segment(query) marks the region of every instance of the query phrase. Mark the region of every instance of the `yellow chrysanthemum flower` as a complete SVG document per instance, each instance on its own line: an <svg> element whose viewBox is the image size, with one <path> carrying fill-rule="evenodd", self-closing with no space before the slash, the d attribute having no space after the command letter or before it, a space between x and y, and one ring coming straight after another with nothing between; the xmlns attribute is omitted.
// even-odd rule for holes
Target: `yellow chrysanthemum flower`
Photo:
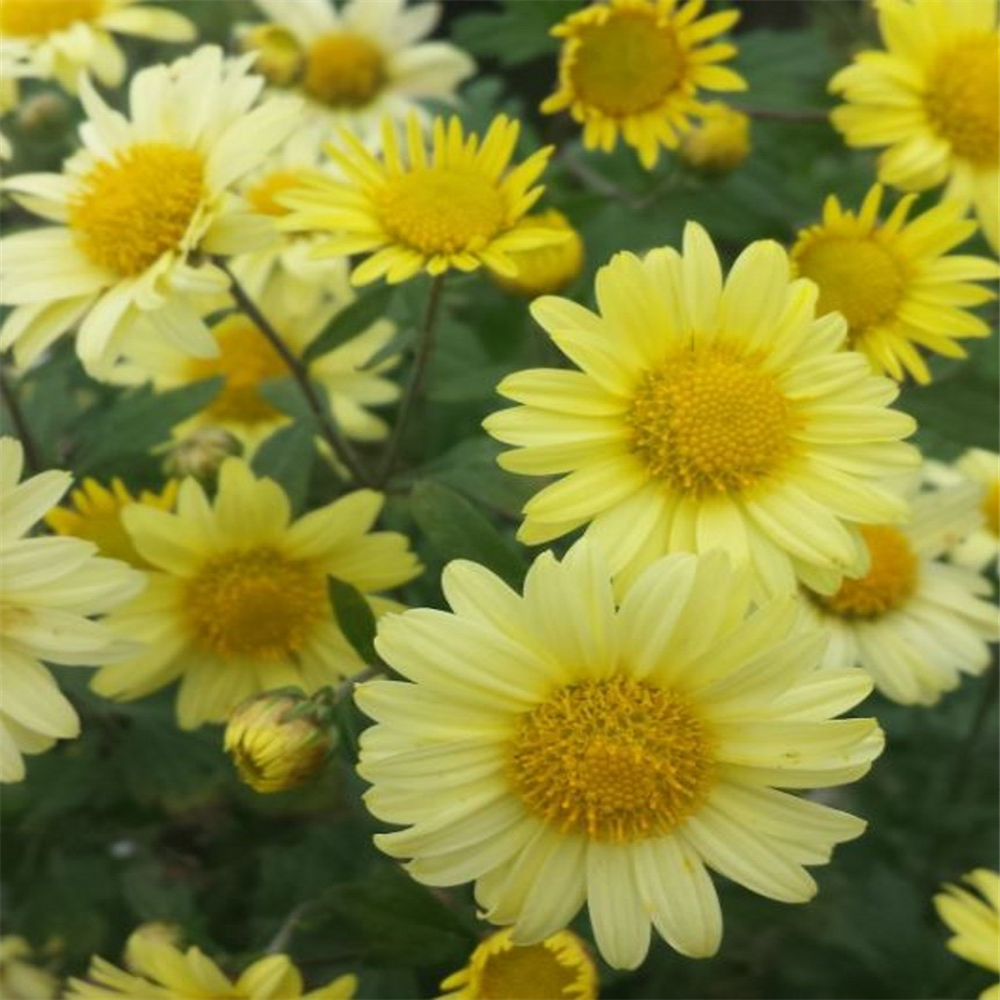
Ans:
<svg viewBox="0 0 1000 1000"><path fill-rule="evenodd" d="M516 268L516 275L492 274L493 279L500 288L511 293L529 298L561 292L579 276L584 262L584 248L581 236L561 212L551 209L540 213L524 216L515 228L548 228L567 235L562 242L521 251L515 251L510 254Z"/></svg>
<svg viewBox="0 0 1000 1000"><path fill-rule="evenodd" d="M406 150L408 162L404 164L396 131L388 121L384 122L382 155L376 159L350 132L339 133L345 148L327 147L348 179L341 182L322 177L303 177L304 187L288 192L278 201L296 210L281 224L285 229L317 229L335 234L320 245L315 254L332 256L377 251L352 272L352 283L363 284L384 276L391 283L401 282L424 270L435 276L451 268L469 272L485 265L502 274L513 275L517 269L509 253L563 241L567 234L544 228L525 229L516 225L544 192L541 186L532 187L544 169L554 147L541 148L514 169L507 171L521 125L501 115L495 118L482 140L475 134L465 135L459 119L434 119L432 152L428 158L419 121L412 113L407 122Z"/></svg>
<svg viewBox="0 0 1000 1000"><path fill-rule="evenodd" d="M725 174L739 167L747 158L751 150L750 133L750 119L746 114L719 102L712 102L704 106L694 127L682 137L679 149L680 158L690 166L708 175Z"/></svg>
<svg viewBox="0 0 1000 1000"><path fill-rule="evenodd" d="M683 256L671 248L654 249L643 259L622 252L597 273L596 286L601 316L565 299L543 297L532 304L532 313L560 349L583 371L541 369L515 373L499 383L498 392L525 405L491 414L483 424L491 435L519 449L500 455L501 466L522 475L566 475L528 501L518 539L528 544L543 543L587 525L587 535L603 548L624 587L645 566L666 552L724 547L736 562L751 564L763 593L791 593L797 576L821 590L835 591L843 574L864 572L867 555L854 523L899 521L906 504L880 481L893 468L917 464L918 453L898 440L914 430L912 418L887 408L899 391L895 384L872 374L864 357L839 350L846 328L838 313L815 318L817 287L807 280L790 281L787 254L770 240L754 243L739 256L725 282L714 247L704 230L691 222L685 231Z"/></svg>
<svg viewBox="0 0 1000 1000"><path fill-rule="evenodd" d="M1000 940L1000 873L980 867L962 877L979 895L957 886L945 884L943 892L934 897L934 904L940 917L955 935L947 941L947 947L961 957L994 973L1000 972L1000 950L997 945ZM1000 1000L1000 981L980 993L980 1000Z"/></svg>
<svg viewBox="0 0 1000 1000"><path fill-rule="evenodd" d="M0 941L0 995L7 1000L52 1000L58 996L60 984L58 978L46 970L37 966L30 960L33 949L23 937L15 936L4 936Z"/></svg>
<svg viewBox="0 0 1000 1000"><path fill-rule="evenodd" d="M45 522L56 534L73 536L93 542L102 555L120 560L141 569L149 568L149 564L139 555L122 523L121 514L125 507L137 503L163 510L170 510L175 503L178 484L175 480L168 482L160 494L144 490L135 498L119 478L111 479L110 490L91 478L83 479L81 487L70 492L70 507L55 507L45 515Z"/></svg>
<svg viewBox="0 0 1000 1000"><path fill-rule="evenodd" d="M408 828L375 837L377 847L406 862L411 876L433 887L475 881L476 899L487 920L512 927L514 944L536 944L568 925L585 901L601 954L616 968L634 968L644 961L651 923L672 947L691 957L711 956L719 946L722 924L719 903L706 866L762 895L785 902L806 902L817 890L804 866L827 862L835 844L861 835L863 820L775 789L829 787L858 779L882 749L883 735L873 719L832 719L867 695L872 682L861 670L818 671L823 633L801 627L801 602L790 596L751 607L749 573L733 573L724 552L672 555L649 566L616 607L607 562L584 540L559 563L547 552L533 562L520 597L480 565L451 562L441 581L452 612L420 609L382 619L376 643L379 654L409 682L378 680L357 687L358 707L378 722L361 736L359 772L372 785L363 798L377 819Z"/></svg>
<svg viewBox="0 0 1000 1000"><path fill-rule="evenodd" d="M28 364L59 335L79 324L76 346L83 364L94 377L104 377L142 315L160 336L193 356L211 356L217 348L191 296L225 293L230 279L203 255L240 253L274 238L273 226L228 191L234 182L253 168L297 126L298 102L273 99L253 109L264 80L247 73L253 56L227 61L218 47L205 46L170 66L154 66L136 73L131 86L131 120L109 107L87 83L80 92L88 119L79 131L85 148L67 162L63 174L25 174L5 181L3 186L32 211L58 224L9 236L0 243L0 302L15 306L0 333L0 348L13 347L19 364Z"/></svg>
<svg viewBox="0 0 1000 1000"><path fill-rule="evenodd" d="M446 41L424 41L437 24L443 7L437 3L420 3L408 7L405 0L347 0L337 8L327 0L255 0L258 7L278 25L284 26L299 49L299 64L284 82L308 100L308 112L324 126L345 126L365 140L377 139L383 114L402 121L412 110L424 117L419 102L429 99L453 103L457 86L476 71L470 56Z"/></svg>
<svg viewBox="0 0 1000 1000"><path fill-rule="evenodd" d="M904 526L864 525L860 528L870 557L866 574L845 581L834 595L817 595L806 590L807 605L829 638L823 666L860 666L871 675L879 692L901 704L934 705L944 693L957 687L963 674L980 675L992 662L988 643L998 641L998 619L989 581L974 571L939 561L948 550L981 525L978 490L967 484L921 493L912 498L912 516Z"/></svg>
<svg viewBox="0 0 1000 1000"><path fill-rule="evenodd" d="M273 346L245 314L236 312L217 320L210 329L219 349L214 358L193 358L174 346L152 336L134 341L126 356L128 362L113 373L112 380L135 384L150 380L157 391L166 391L220 375L224 382L217 396L203 409L174 428L175 437L182 438L202 428L215 427L229 432L241 443L249 459L266 439L293 420L270 403L261 390L266 381L288 375L287 366ZM397 328L390 320L378 319L362 332L315 359L308 366L310 378L325 394L338 427L348 438L369 442L384 439L389 425L368 408L393 402L399 397L399 386L386 376L400 360L396 353L367 368L369 361L394 337ZM280 278L264 290L257 304L292 352L299 357L339 313L355 300L345 261L339 260L336 267L327 269L329 283L308 313L285 307L287 286Z"/></svg>
<svg viewBox="0 0 1000 1000"><path fill-rule="evenodd" d="M131 971L124 971L97 955L92 958L87 981L71 977L65 996L71 1000L113 1000L120 997L166 1000L190 1000L194 998L234 998L240 1000L352 1000L358 987L355 975L344 975L317 989L305 993L301 974L286 954L269 955L251 964L234 981L196 946L182 951L159 933L147 933L142 926L129 937L126 949Z"/></svg>
<svg viewBox="0 0 1000 1000"><path fill-rule="evenodd" d="M690 118L705 110L697 97L700 90L737 91L746 89L746 81L734 71L718 64L734 56L737 48L716 38L740 18L737 9L721 11L699 19L705 0L691 0L679 7L676 0L610 0L585 7L555 26L550 33L565 40L560 58L558 90L541 104L542 113L552 114L568 109L574 120L582 125L585 148L613 151L620 135L637 150L643 166L650 170L658 161L661 147L677 148L679 137L691 127Z"/></svg>
<svg viewBox="0 0 1000 1000"><path fill-rule="evenodd" d="M848 102L832 111L832 121L851 147L888 147L877 161L880 181L906 191L921 191L947 183L943 197L957 200L964 210L972 203L988 242L996 250L1000 239L1000 204L997 197L1000 180L1000 37L997 30L998 0L874 0L885 50L869 50L859 53L851 65L839 71L830 82L830 89Z"/></svg>
<svg viewBox="0 0 1000 1000"><path fill-rule="evenodd" d="M68 92L76 94L81 70L89 71L106 87L117 87L125 76L126 60L112 35L119 34L170 42L188 42L197 36L194 24L179 13L156 4L143 4L130 0L4 0L0 7L0 61L12 60L18 68L18 75L55 79Z"/></svg>
<svg viewBox="0 0 1000 1000"><path fill-rule="evenodd" d="M815 281L820 289L818 312L839 311L848 321L848 346L867 355L874 369L901 381L907 372L923 385L932 378L918 347L949 357L965 357L966 351L956 342L964 338L989 336L990 326L966 310L993 299L993 293L972 282L1000 277L1000 267L988 258L948 253L975 232L975 222L963 219L960 205L948 201L906 221L916 195L902 197L884 222L878 220L883 188L876 184L868 193L857 215L841 206L836 196L829 196L824 205L822 223L801 230L789 256L797 274Z"/></svg>
<svg viewBox="0 0 1000 1000"><path fill-rule="evenodd" d="M103 622L91 621L91 616L103 614L134 595L142 586L142 575L117 560L95 557L95 545L79 539L24 537L59 500L72 483L68 472L46 471L19 483L23 460L21 444L9 438L0 438L0 643L3 660L3 701L0 707L0 782L19 781L25 776L22 754L38 754L50 748L57 739L73 738L80 732L78 715L40 660L55 664L93 666L130 653L134 647L119 642Z"/></svg>
<svg viewBox="0 0 1000 1000"><path fill-rule="evenodd" d="M563 930L534 945L522 946L515 945L509 928L490 935L475 948L466 967L446 978L441 985L441 990L449 990L438 1000L497 1000L532 997L548 1000L597 1000L599 983L596 967L583 941L570 931Z"/></svg>
<svg viewBox="0 0 1000 1000"><path fill-rule="evenodd" d="M962 481L975 483L980 488L980 507L983 517L981 526L956 541L948 550L949 559L959 565L979 570L996 564L1000 553L1000 454L979 448L972 448L963 453L953 466L928 461L925 466L927 481L935 485L952 485Z"/></svg>
<svg viewBox="0 0 1000 1000"><path fill-rule="evenodd" d="M421 571L404 535L370 530L383 504L383 495L366 489L349 494L292 522L287 496L273 480L256 478L245 461L232 457L221 465L214 504L195 480L187 479L180 485L176 515L136 504L123 510L122 519L138 552L153 566L146 591L107 619L121 637L149 643L143 654L101 670L91 684L99 694L124 701L139 698L181 678L177 709L180 726L191 729L207 722L223 722L241 701L260 691L293 685L311 693L364 667L338 627L328 596L328 578L345 580L364 594L376 615L399 606L372 593L401 585Z"/></svg>

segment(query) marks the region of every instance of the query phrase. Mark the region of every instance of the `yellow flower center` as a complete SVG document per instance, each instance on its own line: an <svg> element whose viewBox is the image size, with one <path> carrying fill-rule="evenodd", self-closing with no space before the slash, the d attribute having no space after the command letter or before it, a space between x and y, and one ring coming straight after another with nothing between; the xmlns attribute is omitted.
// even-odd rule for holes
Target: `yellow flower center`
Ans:
<svg viewBox="0 0 1000 1000"><path fill-rule="evenodd" d="M0 6L0 35L16 37L30 37L45 36L64 29L76 22L94 22L104 11L104 0L4 0Z"/></svg>
<svg viewBox="0 0 1000 1000"><path fill-rule="evenodd" d="M993 480L988 484L982 503L982 509L987 529L994 535L1000 535L1000 480Z"/></svg>
<svg viewBox="0 0 1000 1000"><path fill-rule="evenodd" d="M302 186L304 171L278 170L267 175L246 191L247 200L255 211L262 214L278 217L286 215L290 210L276 200L278 196L291 189Z"/></svg>
<svg viewBox="0 0 1000 1000"><path fill-rule="evenodd" d="M498 189L485 176L442 167L432 167L414 170L389 179L376 200L380 222L394 240L426 254L449 254L482 248L494 237L503 224L505 216L504 202Z"/></svg>
<svg viewBox="0 0 1000 1000"><path fill-rule="evenodd" d="M839 311L847 320L851 336L855 337L893 317L906 288L906 276L901 264L889 250L871 238L826 236L805 244L801 250L792 253L800 275L816 282L820 291L816 315Z"/></svg>
<svg viewBox="0 0 1000 1000"><path fill-rule="evenodd" d="M367 38L348 32L335 32L320 36L308 51L303 89L315 99L334 108L359 108L369 104L385 85L387 77L383 52Z"/></svg>
<svg viewBox="0 0 1000 1000"><path fill-rule="evenodd" d="M529 946L515 946L491 955L486 959L473 995L479 1000L551 1000L571 995L567 991L576 984L578 977L574 969L560 961L559 957L542 943Z"/></svg>
<svg viewBox="0 0 1000 1000"><path fill-rule="evenodd" d="M251 321L239 314L225 318L215 326L213 332L219 346L218 357L202 359L191 358L186 362L188 379L195 381L222 375L225 381L220 392L204 411L207 417L218 423L230 422L249 425L274 421L283 415L259 392L263 381L286 374L286 369L279 355Z"/></svg>
<svg viewBox="0 0 1000 1000"><path fill-rule="evenodd" d="M1000 150L1000 47L997 36L993 35L967 39L941 55L929 75L927 92L924 98L926 112L933 127L950 144L955 155L981 165L995 167Z"/></svg>
<svg viewBox="0 0 1000 1000"><path fill-rule="evenodd" d="M681 52L673 29L655 23L649 11L614 12L601 24L589 26L581 32L579 44L569 72L576 92L582 101L613 117L624 117L657 107L668 94L677 87L684 70Z"/></svg>
<svg viewBox="0 0 1000 1000"><path fill-rule="evenodd" d="M139 143L119 152L114 161L100 161L83 180L84 192L69 208L69 221L85 254L96 264L126 277L142 273L167 251L178 249L205 194L203 158L196 151L163 143Z"/></svg>
<svg viewBox="0 0 1000 1000"><path fill-rule="evenodd" d="M915 590L918 582L919 562L906 537L897 529L887 526L862 526L861 531L871 556L871 567L866 575L856 579L845 579L839 590L832 596L815 595L820 604L835 614L845 618L876 618L905 604Z"/></svg>
<svg viewBox="0 0 1000 1000"><path fill-rule="evenodd" d="M243 550L229 551L210 557L188 583L183 598L183 607L193 639L202 649L224 659L245 657L260 660L278 660L286 658L301 650L315 626L329 615L324 575L310 563L292 560L273 548L262 546Z"/></svg>
<svg viewBox="0 0 1000 1000"><path fill-rule="evenodd" d="M695 811L713 782L713 758L708 730L680 695L624 676L602 681L587 681L561 689L519 720L510 758L510 780L528 809L566 833L579 833L601 841L634 841L670 833Z"/></svg>
<svg viewBox="0 0 1000 1000"><path fill-rule="evenodd" d="M740 356L722 347L682 352L669 360L662 368L647 375L638 388L626 419L633 429L632 449L647 465L651 476L665 481L677 492L698 496L746 491L766 477L790 454L793 422L788 403L771 376L762 370L756 356Z"/></svg>

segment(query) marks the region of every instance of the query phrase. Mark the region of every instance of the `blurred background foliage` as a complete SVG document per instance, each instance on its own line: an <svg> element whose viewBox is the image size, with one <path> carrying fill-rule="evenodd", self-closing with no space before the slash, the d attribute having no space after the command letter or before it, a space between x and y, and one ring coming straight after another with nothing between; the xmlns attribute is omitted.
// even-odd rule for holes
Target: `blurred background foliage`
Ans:
<svg viewBox="0 0 1000 1000"><path fill-rule="evenodd" d="M218 727L182 734L173 722L171 691L132 704L114 706L87 691L87 671L56 670L83 718L83 736L29 762L27 781L3 790L3 933L19 933L46 951L59 974L82 972L92 952L117 960L127 933L144 920L176 921L192 942L238 961L258 954L277 937L313 983L345 970L361 974L361 998L433 996L442 977L461 966L483 928L467 890L432 891L413 882L370 844L377 824L364 810L351 760L363 719L349 704L341 706L341 754L318 785L262 798L238 783L222 750ZM946 933L930 906L939 884L977 866L997 867L997 673L995 668L928 709L902 708L874 696L858 711L880 717L889 746L869 777L826 800L869 819L867 835L837 850L832 865L816 870L820 893L807 907L781 906L729 885L722 888L726 933L720 956L701 963L682 958L656 938L646 964L633 974L602 969L603 997L963 997L977 995L989 977L944 950ZM824 87L832 72L875 35L870 6L864 2L743 2L736 64L751 86L734 104L754 111L752 154L742 168L719 180L700 177L669 157L647 173L627 146L612 155L587 154L568 118L540 118L536 107L554 82L556 45L547 28L579 5L573 0L447 3L443 32L481 64L457 113L480 129L500 110L522 119L521 154L548 142L557 145L542 205L562 210L584 235L585 270L565 294L592 306L593 273L617 250L677 244L685 220L701 221L730 260L750 240L767 237L789 244L798 228L815 220L828 193L855 208L874 178L873 154L849 151L820 114L832 105ZM418 412L409 425L399 472L390 484L386 522L411 536L427 571L400 594L407 603L441 606L439 568L457 556L477 559L517 584L531 555L512 541L518 510L538 484L500 471L479 422L500 404L494 386L507 371L558 362L523 301L505 294L478 275L449 277L436 351ZM83 375L68 342L21 379L19 394L44 464L103 479L120 475L133 490L162 484L162 446L171 426L206 403L219 388L211 381L161 395L98 385ZM971 343L968 361L934 360L934 385L905 387L899 404L919 419L918 442L929 456L950 459L971 445L997 450L998 353L993 339ZM325 503L345 488L315 449L307 417L289 383L276 379L268 398L300 419L260 452L254 466L283 483L298 511ZM32 119L45 85L31 82L8 130L17 151L10 173L57 168L72 146L79 111L66 100ZM411 342L429 289L425 277L392 289L364 290L361 312L385 311L399 323L401 347ZM234 24L257 19L244 0L172 1L200 24L202 40L231 45ZM132 68L177 56L173 47L132 41L127 44ZM2 219L12 229L29 221L14 205L5 202ZM350 323L330 336L350 336Z"/></svg>

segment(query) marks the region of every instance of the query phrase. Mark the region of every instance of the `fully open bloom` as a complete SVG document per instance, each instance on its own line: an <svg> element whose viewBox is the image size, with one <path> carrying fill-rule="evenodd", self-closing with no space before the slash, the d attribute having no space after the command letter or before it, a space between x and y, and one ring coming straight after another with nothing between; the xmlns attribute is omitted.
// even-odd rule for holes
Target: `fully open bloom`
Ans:
<svg viewBox="0 0 1000 1000"><path fill-rule="evenodd" d="M1000 37L997 30L998 0L874 0L885 50L869 50L859 53L852 64L836 73L829 88L848 102L835 109L830 117L851 147L887 147L878 160L879 180L906 191L921 191L946 183L945 197L957 200L965 210L972 203L986 237L995 250L1000 239Z"/></svg>
<svg viewBox="0 0 1000 1000"><path fill-rule="evenodd" d="M146 591L111 615L109 623L120 636L149 642L143 654L99 671L91 685L101 695L124 700L139 698L181 678L177 709L180 726L187 728L225 720L236 705L256 692L292 685L310 693L363 668L361 660L340 631L328 595L328 579L335 576L364 593L376 615L399 606L371 593L396 586L418 575L420 567L402 534L369 531L383 504L383 496L367 489L351 493L292 522L288 499L274 480L256 478L245 461L232 457L222 464L215 501L210 504L201 485L188 478L180 486L176 515L137 504L125 509L122 516L137 551L153 566Z"/></svg>
<svg viewBox="0 0 1000 1000"><path fill-rule="evenodd" d="M79 735L79 716L40 661L64 665L96 665L132 652L132 646L120 643L104 623L91 620L91 616L102 614L134 595L142 587L142 575L117 560L96 557L96 546L76 538L26 538L27 533L58 501L72 482L69 473L49 470L19 483L23 458L21 444L9 438L0 438L0 641L3 655L2 702L0 709L0 781L20 781L25 773L21 754L37 754L51 747L56 740Z"/></svg>
<svg viewBox="0 0 1000 1000"><path fill-rule="evenodd" d="M839 314L815 318L817 287L809 280L790 281L788 257L776 243L757 241L740 255L724 284L717 254L704 230L692 222L685 231L683 256L670 248L653 250L643 259L622 252L597 273L599 316L564 298L542 297L531 308L558 347L583 371L533 370L513 374L499 383L498 392L525 405L492 414L483 424L495 438L519 448L499 456L502 467L526 475L566 475L528 501L518 539L530 544L548 541L588 524L587 535L603 548L624 585L662 553L724 547L737 562L753 565L761 592L792 592L797 575L822 590L835 590L843 574L864 572L867 556L855 523L898 521L905 513L905 503L879 481L892 469L918 462L917 452L897 440L914 430L912 418L887 408L899 391L893 382L872 375L863 357L839 350L846 328Z"/></svg>
<svg viewBox="0 0 1000 1000"><path fill-rule="evenodd" d="M459 120L434 119L432 151L428 157L418 119L413 114L407 120L406 139L407 163L403 163L397 131L385 120L382 155L377 158L346 130L339 133L344 148L327 147L347 178L343 182L320 176L303 177L304 187L291 190L277 200L295 210L281 225L287 229L316 229L332 233L313 253L330 256L376 251L351 273L354 284L365 284L384 275L389 283L401 282L424 270L435 276L451 268L469 272L485 265L504 275L517 274L510 252L565 241L566 233L542 227L528 229L517 225L544 191L541 186L532 186L544 169L554 147L541 148L512 170L508 169L521 126L502 115L495 117L481 143L478 134L465 135Z"/></svg>
<svg viewBox="0 0 1000 1000"><path fill-rule="evenodd" d="M990 599L992 586L983 576L971 570L942 562L940 557L981 525L978 490L967 484L920 493L912 499L912 517L904 526L861 525L862 536L870 555L868 569L863 575L845 580L836 593L822 596L806 591L807 604L829 637L822 664L835 667L859 665L866 670L882 693L898 703L931 705L959 684L962 674L979 674L990 665L989 643L998 639L997 609Z"/></svg>
<svg viewBox="0 0 1000 1000"><path fill-rule="evenodd" d="M383 114L402 121L411 110L420 113L420 100L454 101L456 87L474 72L475 64L468 55L445 41L423 41L433 30L442 12L440 3L421 3L408 7L405 0L347 0L338 9L328 0L256 0L256 5L276 23L287 28L300 50L300 70L287 82L308 99L308 111L326 127L344 125L363 138L377 140Z"/></svg>
<svg viewBox="0 0 1000 1000"><path fill-rule="evenodd" d="M487 1000L491 998L544 997L550 1000L597 1000L599 983L596 967L583 941L570 931L560 931L536 944L525 946L514 945L511 931L507 929L490 934L475 948L466 967L446 978L441 985L441 990L449 990L440 1000Z"/></svg>
<svg viewBox="0 0 1000 1000"><path fill-rule="evenodd" d="M285 954L273 954L250 964L235 981L223 972L216 963L197 947L189 947L183 951L155 930L150 934L142 926L130 936L126 949L129 972L96 955L92 958L87 980L71 978L66 996L72 1000L113 1000L120 997L162 1000L190 1000L194 998L233 998L239 1000L350 1000L356 995L357 979L352 975L341 976L322 987L305 992L301 973Z"/></svg>
<svg viewBox="0 0 1000 1000"><path fill-rule="evenodd" d="M0 10L0 62L9 60L17 66L17 75L56 79L65 90L76 94L80 70L90 71L104 86L115 87L121 83L126 69L125 57L113 38L114 33L171 42L193 41L196 32L194 24L179 13L156 4L138 3L133 0L3 0Z"/></svg>
<svg viewBox="0 0 1000 1000"><path fill-rule="evenodd" d="M719 948L722 926L719 903L706 866L764 896L787 902L806 902L817 890L804 866L825 863L835 844L859 836L866 824L852 816L776 789L838 786L864 775L883 746L875 720L832 718L864 698L872 683L861 670L816 671L824 636L799 625L800 603L793 596L762 603L750 613L750 574L733 572L724 553L672 555L649 566L616 607L607 562L584 540L559 563L547 552L534 561L520 597L482 566L453 561L441 581L452 612L420 609L382 619L376 643L379 653L406 681L375 680L355 689L356 704L377 723L362 734L358 772L372 784L363 799L378 819L407 828L376 836L376 844L427 885L444 886L475 880L476 899L487 920L512 927L514 944L535 945L566 926L586 901L600 953L615 967L636 968L647 955L651 922L672 947L691 957L709 956Z"/></svg>
<svg viewBox="0 0 1000 1000"><path fill-rule="evenodd" d="M1000 937L1000 873L981 867L963 876L963 880L974 888L979 895L954 885L944 885L944 891L934 897L934 903L940 917L955 934L947 943L948 948L961 957L994 973L1000 972L1000 956L997 944ZM984 990L980 995L980 1000L1000 1000L1000 982Z"/></svg>
<svg viewBox="0 0 1000 1000"><path fill-rule="evenodd" d="M13 347L19 363L28 363L61 334L79 324L76 349L87 370L98 378L106 374L141 314L159 335L195 356L212 356L217 348L191 297L227 291L229 278L200 254L233 254L274 238L273 227L227 190L256 165L296 126L298 104L293 99L272 100L253 108L264 81L247 73L253 56L227 61L219 48L206 46L170 66L153 66L136 73L130 88L131 120L109 107L87 83L80 92L88 119L79 131L85 148L67 161L63 174L22 174L3 183L28 209L57 224L9 236L0 243L0 302L15 306L0 333L0 347Z"/></svg>
<svg viewBox="0 0 1000 1000"><path fill-rule="evenodd" d="M620 134L637 151L644 166L652 169L659 157L661 147L677 148L680 136L692 126L691 118L704 110L698 99L698 90L731 91L746 89L746 82L737 73L719 64L736 54L735 47L717 40L740 16L734 8L699 19L705 0L691 0L679 7L676 0L610 0L593 4L568 16L552 29L552 34L564 40L560 61L558 90L541 104L541 112L550 114L568 109L573 118L584 126L583 139L587 149L613 150Z"/></svg>
<svg viewBox="0 0 1000 1000"><path fill-rule="evenodd" d="M848 321L848 346L867 355L874 369L901 380L909 372L919 383L929 383L930 373L918 347L949 357L964 357L966 352L957 342L964 338L989 336L990 325L966 310L994 298L993 293L972 282L997 279L1000 269L994 261L981 257L948 253L975 232L975 223L963 219L960 205L948 201L906 221L916 195L902 198L883 223L878 218L883 189L877 184L868 193L858 213L843 210L835 195L825 201L822 222L801 231L790 255L795 272L816 282L820 290L818 312L839 311Z"/></svg>

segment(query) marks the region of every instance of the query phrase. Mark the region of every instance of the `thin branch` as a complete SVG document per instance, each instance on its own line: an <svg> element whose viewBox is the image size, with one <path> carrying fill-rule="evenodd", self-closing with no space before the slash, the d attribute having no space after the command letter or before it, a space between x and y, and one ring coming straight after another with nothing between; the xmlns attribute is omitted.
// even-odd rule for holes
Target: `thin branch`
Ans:
<svg viewBox="0 0 1000 1000"><path fill-rule="evenodd" d="M377 480L379 486L385 485L395 467L405 430L420 390L427 365L433 350L435 326L441 300L444 278L444 274L435 276L430 289L418 338L417 350L410 376L400 403L391 437L386 450L384 462Z"/></svg>
<svg viewBox="0 0 1000 1000"><path fill-rule="evenodd" d="M4 375L2 365L0 365L0 394L9 414L17 436L23 449L25 471L30 474L35 474L41 471L43 466L40 460L39 451L29 428L13 387Z"/></svg>
<svg viewBox="0 0 1000 1000"><path fill-rule="evenodd" d="M229 276L233 296L240 309L250 319L279 355L299 387L323 437L341 462L360 485L371 485L370 477L361 465L353 450L340 433L325 402L317 392L309 376L308 368L289 348L281 336L222 260L216 260L217 265Z"/></svg>
<svg viewBox="0 0 1000 1000"><path fill-rule="evenodd" d="M733 110L739 111L753 119L803 123L828 123L830 119L830 111L821 109L808 109L794 110L772 109L732 105Z"/></svg>
<svg viewBox="0 0 1000 1000"><path fill-rule="evenodd" d="M276 933L265 949L266 954L276 954L284 952L298 924L309 908L314 905L315 899L301 903L293 908L284 920Z"/></svg>

